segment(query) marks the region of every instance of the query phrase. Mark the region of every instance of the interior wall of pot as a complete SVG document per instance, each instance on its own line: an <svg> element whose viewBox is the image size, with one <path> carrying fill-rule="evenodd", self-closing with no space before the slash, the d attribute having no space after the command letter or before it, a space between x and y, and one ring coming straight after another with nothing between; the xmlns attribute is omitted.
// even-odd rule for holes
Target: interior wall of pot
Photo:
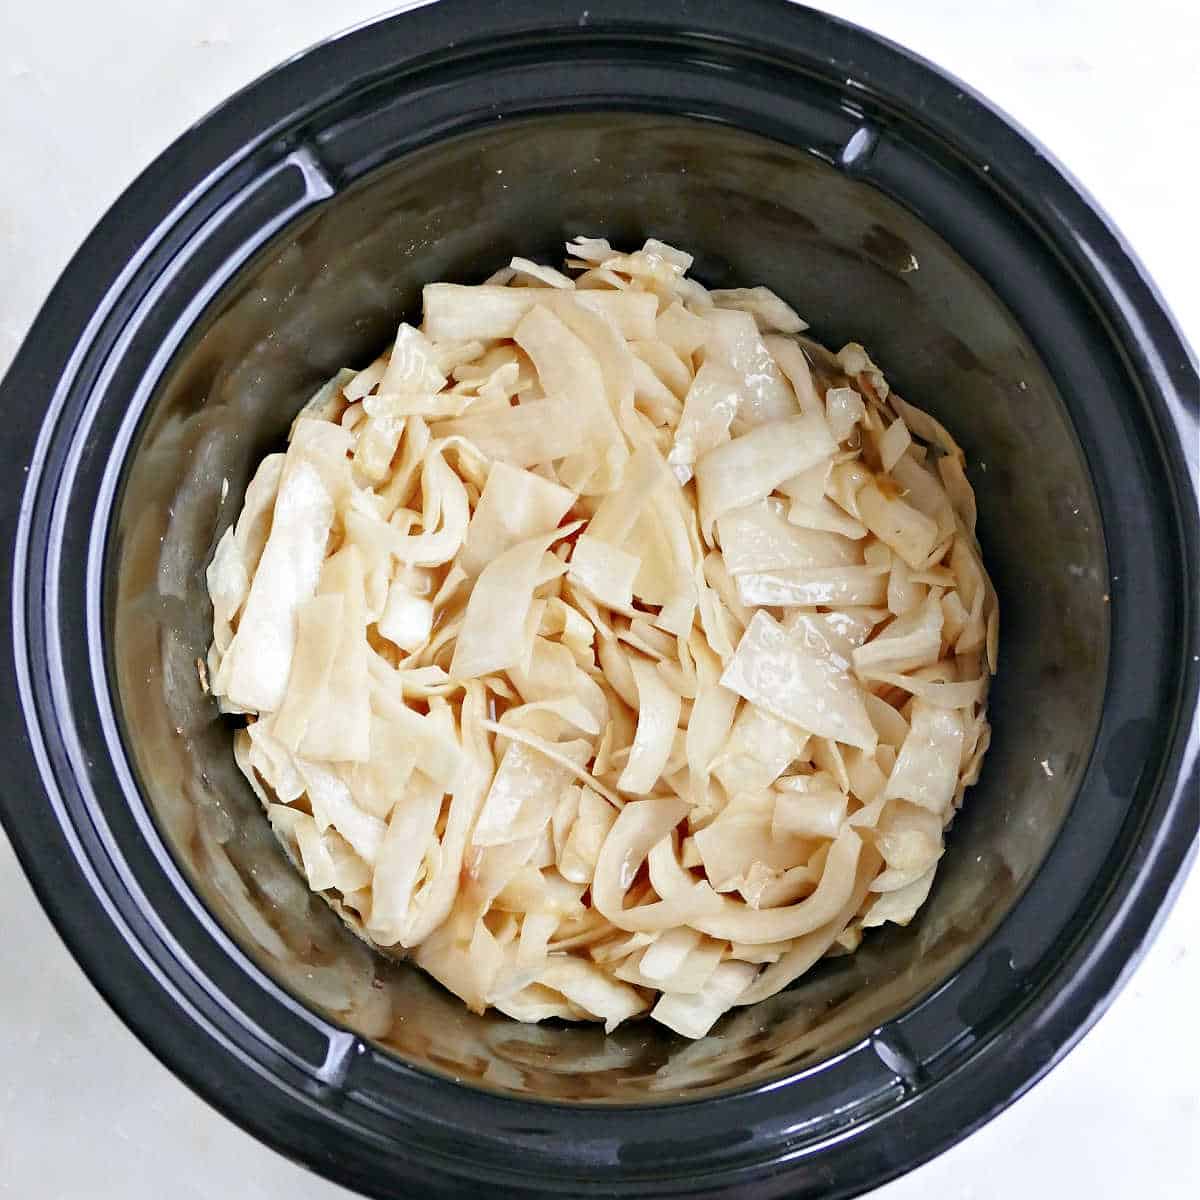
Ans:
<svg viewBox="0 0 1200 1200"><path fill-rule="evenodd" d="M552 1099L633 1101L696 1095L813 1063L858 1038L932 989L985 940L1028 882L1056 834L1087 760L1105 677L1104 546L1081 457L1060 400L1029 342L991 292L940 238L902 207L807 154L730 129L698 122L609 114L509 123L410 155L346 191L279 238L215 302L164 380L128 463L108 564L113 680L129 752L161 831L208 906L261 964L299 997L416 1064L468 1081ZM289 423L308 395L340 366L363 366L387 344L400 318L418 319L421 284L435 279L477 282L516 254L557 262L568 236L603 235L622 247L655 236L696 253L695 275L710 286L765 283L790 301L830 347L861 340L904 397L933 411L965 446L979 505L980 540L1001 599L1001 668L993 694L994 741L982 777L953 828L931 899L910 927L872 931L855 956L828 961L764 1005L728 1014L706 1040L688 1044L652 1022L636 1022L607 1037L596 1027L520 1026L501 1016L477 1016L411 967L385 962L356 940L305 886L274 842L258 803L233 764L230 725L202 692L196 666L211 640L205 569L260 457L282 445Z"/></svg>

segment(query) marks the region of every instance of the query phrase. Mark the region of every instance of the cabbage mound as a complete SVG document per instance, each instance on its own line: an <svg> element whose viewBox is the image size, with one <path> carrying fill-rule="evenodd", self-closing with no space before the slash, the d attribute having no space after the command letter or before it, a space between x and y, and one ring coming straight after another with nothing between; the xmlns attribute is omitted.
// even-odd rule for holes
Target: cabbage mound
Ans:
<svg viewBox="0 0 1200 1200"><path fill-rule="evenodd" d="M975 539L975 505L960 449L939 422L900 399L859 344L833 355L804 337L805 321L766 287L709 291L687 276L692 257L654 240L626 255L597 238L569 242L564 272L519 258L482 286L428 285L421 328L401 324L391 350L361 372L342 370L296 417L286 453L264 459L207 572L215 625L206 674L223 711L245 715L235 754L295 864L359 935L387 953L409 956L477 1011L491 1006L523 1022L555 1017L617 1024L644 1012L686 1037L703 1037L725 1010L771 996L827 954L853 951L867 927L910 921L929 893L949 825L989 746L986 695L997 657L998 606Z"/></svg>

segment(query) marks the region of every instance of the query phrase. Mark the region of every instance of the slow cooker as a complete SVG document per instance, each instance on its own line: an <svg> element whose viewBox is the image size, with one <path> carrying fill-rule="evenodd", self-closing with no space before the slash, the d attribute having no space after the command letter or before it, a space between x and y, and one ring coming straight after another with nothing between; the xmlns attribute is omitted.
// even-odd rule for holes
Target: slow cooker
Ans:
<svg viewBox="0 0 1200 1200"><path fill-rule="evenodd" d="M366 1194L849 1197L910 1168L968 1133L1038 1080L1094 1022L1142 952L1197 846L1200 553L1196 492L1200 394L1195 359L1137 261L1094 204L1037 144L963 84L877 36L781 0L448 0L352 30L288 62L219 108L162 155L121 197L66 269L2 384L4 460L21 480L2 500L6 768L0 816L45 907L91 980L134 1031L186 1083L265 1143ZM553 259L577 232L631 245L649 235L689 248L705 284L767 283L808 316L823 342L863 341L900 390L944 420L967 450L984 552L1000 594L1003 634L990 759L957 822L930 903L907 929L886 928L762 1005L732 1013L695 1044L643 1021L616 1032L475 1015L417 971L373 955L302 885L232 761L230 729L202 690L195 665L211 635L204 569L261 456L279 445L303 398L340 367L367 364L432 279L479 281L515 254Z"/></svg>

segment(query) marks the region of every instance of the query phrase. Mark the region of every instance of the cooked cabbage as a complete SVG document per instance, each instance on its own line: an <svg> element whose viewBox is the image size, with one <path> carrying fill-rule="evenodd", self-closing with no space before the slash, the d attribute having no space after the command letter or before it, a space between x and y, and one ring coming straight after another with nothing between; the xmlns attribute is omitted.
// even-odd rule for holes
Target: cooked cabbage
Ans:
<svg viewBox="0 0 1200 1200"><path fill-rule="evenodd" d="M644 1013L686 1037L702 1038L728 1009L773 995L828 953L853 951L868 927L911 921L930 891L949 825L990 744L986 696L998 652L998 605L975 539L976 508L962 452L941 423L897 397L864 348L851 342L835 356L800 335L806 323L766 287L709 291L687 276L692 256L652 239L626 255L597 238L570 242L565 271L520 257L482 286L426 286L422 324L400 324L390 350L360 371L342 370L296 416L286 452L263 459L237 520L219 539L206 577L214 612L208 683L222 711L246 714L234 754L296 867L358 933L386 953L407 954L478 1012L490 1007L524 1022L556 1017L615 1025Z"/></svg>

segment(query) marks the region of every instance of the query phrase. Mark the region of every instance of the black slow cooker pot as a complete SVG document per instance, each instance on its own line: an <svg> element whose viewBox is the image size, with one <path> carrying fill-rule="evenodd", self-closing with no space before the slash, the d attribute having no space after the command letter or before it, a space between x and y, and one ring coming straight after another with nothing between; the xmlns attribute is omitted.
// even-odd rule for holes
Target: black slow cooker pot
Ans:
<svg viewBox="0 0 1200 1200"><path fill-rule="evenodd" d="M1198 537L1195 486L1198 397L1196 364L1137 262L1092 203L1031 140L966 88L905 51L826 16L771 0L448 0L351 31L287 63L216 111L157 160L104 218L57 284L3 385L2 452L13 484L3 501L7 758L0 813L43 903L92 981L150 1048L200 1094L266 1143L367 1194L848 1196L906 1170L962 1137L1024 1091L1076 1042L1121 985L1169 902L1197 838ZM965 444L1004 621L990 760L953 832L932 899L911 927L873 932L857 955L827 962L790 989L688 1043L647 1022L602 1032L474 1015L418 972L374 957L300 884L232 763L229 730L200 689L195 664L210 639L204 568L259 458L278 446L301 400L339 367L369 362L430 279L479 280L516 253L552 258L579 231L629 245L651 234L697 252L696 274L710 286L762 281L789 298L828 344L861 339L904 394L933 410Z"/></svg>

